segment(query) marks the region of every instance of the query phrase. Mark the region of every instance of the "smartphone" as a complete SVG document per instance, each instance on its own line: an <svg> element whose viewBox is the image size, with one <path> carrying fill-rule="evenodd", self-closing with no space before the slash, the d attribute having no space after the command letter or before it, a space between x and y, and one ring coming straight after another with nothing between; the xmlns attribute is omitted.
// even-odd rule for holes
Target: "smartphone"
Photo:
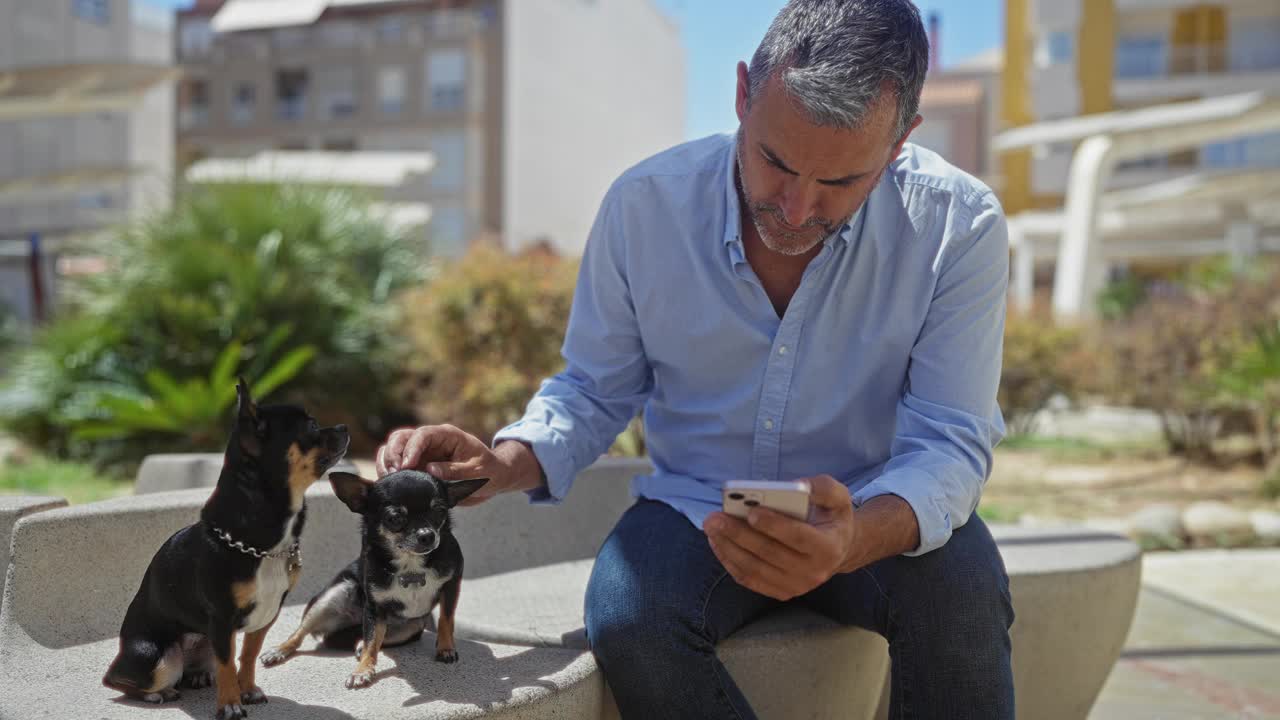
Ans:
<svg viewBox="0 0 1280 720"><path fill-rule="evenodd" d="M807 481L778 482L762 481L731 480L726 482L722 490L723 509L726 514L745 519L751 507L765 507L801 521L808 521L810 514L810 488Z"/></svg>

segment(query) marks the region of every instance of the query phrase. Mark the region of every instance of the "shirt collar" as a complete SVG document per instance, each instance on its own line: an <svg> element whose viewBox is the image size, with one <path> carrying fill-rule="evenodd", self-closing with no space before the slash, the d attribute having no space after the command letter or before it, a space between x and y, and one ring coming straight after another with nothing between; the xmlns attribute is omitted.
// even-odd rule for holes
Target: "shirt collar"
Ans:
<svg viewBox="0 0 1280 720"><path fill-rule="evenodd" d="M741 246L742 240L741 213L740 200L735 180L737 167L737 133L728 134L728 139L725 163L725 210L723 242L727 245L737 244ZM855 227L861 227L864 212L875 193L873 189L871 194L851 219L834 234L847 245L855 237ZM829 243L831 238L823 241Z"/></svg>

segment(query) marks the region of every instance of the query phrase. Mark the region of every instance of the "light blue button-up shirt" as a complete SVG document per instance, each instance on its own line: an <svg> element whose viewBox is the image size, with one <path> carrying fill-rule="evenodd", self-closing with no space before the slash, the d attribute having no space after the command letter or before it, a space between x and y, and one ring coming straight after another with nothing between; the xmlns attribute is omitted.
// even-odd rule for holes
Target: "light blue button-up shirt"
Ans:
<svg viewBox="0 0 1280 720"><path fill-rule="evenodd" d="M729 479L788 480L828 473L849 486L855 506L881 494L895 494L909 503L919 522L921 545L909 554L917 555L942 546L975 509L1005 427L995 399L1001 364L1008 267L1007 231L1002 209L990 190L928 150L908 144L849 223L829 238L811 263L781 319L743 253L733 134L686 142L624 172L606 194L586 245L563 350L566 369L544 382L522 418L494 437L528 442L546 474L546 488L529 493L534 503L563 500L576 474L598 458L638 412L644 411L647 449L656 471L632 480L632 494L671 504L697 526L721 504L721 486Z"/></svg>

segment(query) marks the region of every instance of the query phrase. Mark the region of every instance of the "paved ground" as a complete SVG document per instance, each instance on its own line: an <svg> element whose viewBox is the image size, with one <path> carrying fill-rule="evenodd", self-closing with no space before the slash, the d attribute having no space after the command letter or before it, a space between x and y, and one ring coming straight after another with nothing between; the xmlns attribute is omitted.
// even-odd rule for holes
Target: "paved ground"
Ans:
<svg viewBox="0 0 1280 720"><path fill-rule="evenodd" d="M1280 720L1280 550L1243 550L1235 551L1203 551L1145 556L1143 590L1124 654L1104 688L1089 720L1214 720L1236 718Z"/></svg>

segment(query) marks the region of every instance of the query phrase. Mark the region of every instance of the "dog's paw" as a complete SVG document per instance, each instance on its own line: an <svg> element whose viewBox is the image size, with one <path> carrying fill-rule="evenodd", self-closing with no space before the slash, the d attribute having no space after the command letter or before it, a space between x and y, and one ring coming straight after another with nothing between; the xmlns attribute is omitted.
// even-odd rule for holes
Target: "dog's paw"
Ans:
<svg viewBox="0 0 1280 720"><path fill-rule="evenodd" d="M174 701L180 699L180 693L175 689L171 688L167 688L153 693L147 693L140 698L148 703L159 704Z"/></svg>
<svg viewBox="0 0 1280 720"><path fill-rule="evenodd" d="M374 670L353 673L346 681L345 686L349 689L355 689L369 686L373 682Z"/></svg>
<svg viewBox="0 0 1280 720"><path fill-rule="evenodd" d="M194 671L184 674L179 684L180 687L195 689L199 689L209 687L213 682L213 678L212 673L205 671Z"/></svg>
<svg viewBox="0 0 1280 720"><path fill-rule="evenodd" d="M447 663L454 663L458 661L459 657L458 652L454 649L438 649L435 658L438 662Z"/></svg>
<svg viewBox="0 0 1280 720"><path fill-rule="evenodd" d="M290 655L277 648L269 651L261 655L259 659L261 663L264 667L271 667L279 664L285 661Z"/></svg>
<svg viewBox="0 0 1280 720"><path fill-rule="evenodd" d="M247 717L247 713L239 704L230 704L220 707L215 716L215 720L240 720Z"/></svg>
<svg viewBox="0 0 1280 720"><path fill-rule="evenodd" d="M260 687L254 686L248 691L242 692L241 697L241 702L248 705L255 704L260 704L267 703L268 699L264 692Z"/></svg>

